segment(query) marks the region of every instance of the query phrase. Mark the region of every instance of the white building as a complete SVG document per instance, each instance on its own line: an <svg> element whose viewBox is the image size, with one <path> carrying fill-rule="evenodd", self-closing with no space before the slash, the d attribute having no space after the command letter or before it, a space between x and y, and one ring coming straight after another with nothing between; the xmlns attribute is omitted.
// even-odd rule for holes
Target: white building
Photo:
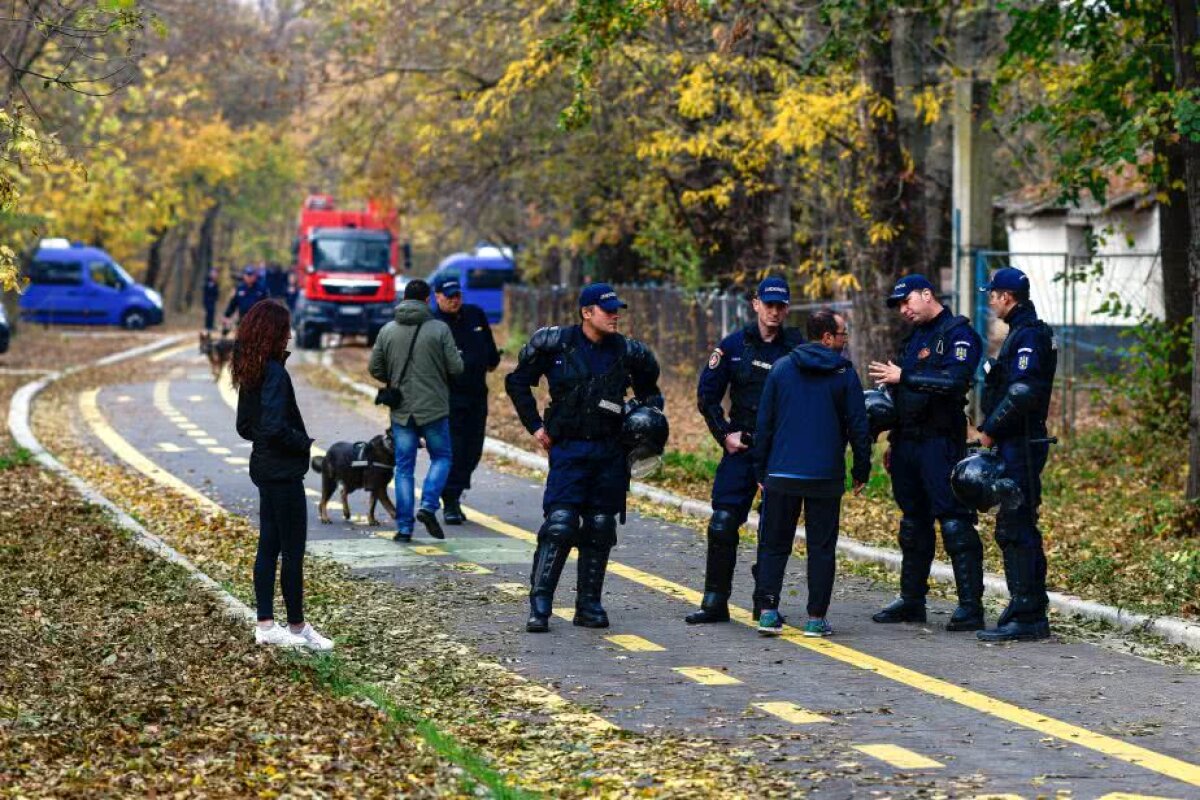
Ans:
<svg viewBox="0 0 1200 800"><path fill-rule="evenodd" d="M1004 217L1008 239L1008 264L1024 270L1030 276L1032 296L1041 316L1053 326L1125 326L1133 323L1144 313L1163 317L1162 274L1159 253L1159 205L1137 180L1113 181L1106 204L1098 204L1085 193L1077 205L1059 204L1054 187L1026 187L996 199L996 208ZM1119 300L1121 316L1108 312ZM1063 280L1069 271L1073 281Z"/></svg>

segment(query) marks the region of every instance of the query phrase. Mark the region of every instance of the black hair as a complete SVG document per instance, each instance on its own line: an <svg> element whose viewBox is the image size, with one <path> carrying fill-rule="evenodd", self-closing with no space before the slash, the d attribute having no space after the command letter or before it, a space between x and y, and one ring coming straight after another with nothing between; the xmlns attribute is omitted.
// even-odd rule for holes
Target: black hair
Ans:
<svg viewBox="0 0 1200 800"><path fill-rule="evenodd" d="M1021 289L1013 290L1009 290L1017 304L1024 303L1028 303L1030 300L1030 290L1026 287Z"/></svg>
<svg viewBox="0 0 1200 800"><path fill-rule="evenodd" d="M403 296L403 300L417 300L423 302L427 302L431 293L430 285L426 281L419 279L415 279L406 284Z"/></svg>
<svg viewBox="0 0 1200 800"><path fill-rule="evenodd" d="M838 315L832 308L824 307L811 314L806 323L806 333L809 341L816 342L820 340L825 333L836 334L838 330Z"/></svg>

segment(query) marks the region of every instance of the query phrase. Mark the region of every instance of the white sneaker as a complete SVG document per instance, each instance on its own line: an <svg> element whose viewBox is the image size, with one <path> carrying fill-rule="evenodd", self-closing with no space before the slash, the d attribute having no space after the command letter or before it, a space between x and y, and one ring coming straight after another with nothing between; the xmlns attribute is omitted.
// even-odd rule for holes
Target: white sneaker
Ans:
<svg viewBox="0 0 1200 800"><path fill-rule="evenodd" d="M296 636L303 640L303 646L311 650L318 651L331 651L335 648L332 640L321 635L310 624L306 623L305 626Z"/></svg>
<svg viewBox="0 0 1200 800"><path fill-rule="evenodd" d="M287 647L302 647L307 646L307 639L292 633L285 627L275 624L268 628L264 628L256 625L255 632L255 640L258 645L265 645Z"/></svg>

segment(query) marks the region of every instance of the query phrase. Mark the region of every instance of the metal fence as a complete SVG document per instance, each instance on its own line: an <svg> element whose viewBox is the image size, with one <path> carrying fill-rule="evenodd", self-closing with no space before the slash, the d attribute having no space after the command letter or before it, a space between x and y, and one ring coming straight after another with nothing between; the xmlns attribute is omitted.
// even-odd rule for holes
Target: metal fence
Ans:
<svg viewBox="0 0 1200 800"><path fill-rule="evenodd" d="M655 353L663 366L686 374L695 371L696 367L722 338L752 319L751 307L745 295L711 291L691 291L666 287L618 286L618 294L630 306L622 315L622 331L647 343ZM538 327L555 324L570 324L578 319L578 288L508 285L505 290L504 320L511 335L526 336Z"/></svg>
<svg viewBox="0 0 1200 800"><path fill-rule="evenodd" d="M1125 342L1122 334L1146 315L1162 319L1163 308L1161 259L1158 253L1125 251L1082 256L1063 253L1027 253L981 251L976 254L975 269L977 285L983 285L992 271L1007 266L1017 267L1029 276L1033 301L1041 318L1054 328L1059 348L1056 402L1060 434L1069 436L1075 431L1080 409L1080 395L1099 387L1092 377L1094 373L1118 369ZM978 321L987 319L986 297L981 292L973 317ZM993 344L1004 335L1006 328L994 323L986 329Z"/></svg>

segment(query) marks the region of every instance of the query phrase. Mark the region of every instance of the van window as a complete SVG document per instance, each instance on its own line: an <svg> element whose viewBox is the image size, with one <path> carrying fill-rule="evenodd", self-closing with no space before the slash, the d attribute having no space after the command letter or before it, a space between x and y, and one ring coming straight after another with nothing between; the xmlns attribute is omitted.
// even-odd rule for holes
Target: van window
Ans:
<svg viewBox="0 0 1200 800"><path fill-rule="evenodd" d="M468 271L467 285L469 289L498 289L509 283L514 283L517 279L514 269L507 269L473 268Z"/></svg>
<svg viewBox="0 0 1200 800"><path fill-rule="evenodd" d="M125 288L125 282L112 264L105 261L96 261L88 263L89 276L94 284L108 287L118 290Z"/></svg>
<svg viewBox="0 0 1200 800"><path fill-rule="evenodd" d="M64 286L81 285L82 279L80 266L79 262L33 261L30 265L28 273L31 282L35 284L48 285L60 285Z"/></svg>

